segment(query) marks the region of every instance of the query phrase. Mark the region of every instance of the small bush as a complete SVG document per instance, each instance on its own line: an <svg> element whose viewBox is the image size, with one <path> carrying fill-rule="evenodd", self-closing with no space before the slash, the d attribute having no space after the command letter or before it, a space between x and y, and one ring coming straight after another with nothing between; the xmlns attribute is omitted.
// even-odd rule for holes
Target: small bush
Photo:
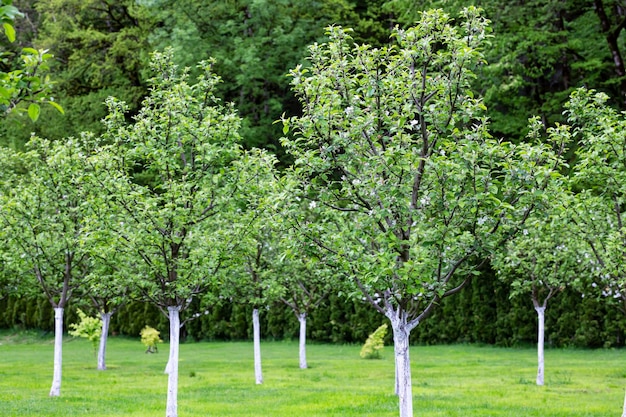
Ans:
<svg viewBox="0 0 626 417"><path fill-rule="evenodd" d="M70 329L68 333L72 336L86 338L91 341L95 352L97 351L98 345L100 340L102 327L102 322L99 318L87 316L81 309L77 309L77 313L80 319L80 323L69 324Z"/></svg>
<svg viewBox="0 0 626 417"><path fill-rule="evenodd" d="M158 352L157 344L163 341L159 338L160 332L155 329L151 327L146 325L140 332L141 337L141 341L147 348L146 353L154 353Z"/></svg>
<svg viewBox="0 0 626 417"><path fill-rule="evenodd" d="M384 346L384 338L386 334L387 330L387 324L383 324L374 331L367 339L360 352L360 357L364 359L381 359L381 352Z"/></svg>

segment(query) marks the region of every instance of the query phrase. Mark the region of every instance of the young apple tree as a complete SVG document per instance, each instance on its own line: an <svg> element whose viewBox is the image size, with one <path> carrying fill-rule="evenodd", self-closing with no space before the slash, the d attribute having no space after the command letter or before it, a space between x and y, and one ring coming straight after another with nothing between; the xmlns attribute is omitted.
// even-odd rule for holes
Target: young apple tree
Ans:
<svg viewBox="0 0 626 417"><path fill-rule="evenodd" d="M277 273L278 280L281 287L279 299L292 310L299 322L299 369L308 369L306 350L307 328L307 316L324 301L333 290L338 291L339 286L334 279L335 277L326 265L316 258L306 253L302 248L289 257L285 257Z"/></svg>
<svg viewBox="0 0 626 417"><path fill-rule="evenodd" d="M396 29L392 34L397 44L378 49L365 45L354 45L347 29L329 27L329 42L310 46L310 67L300 66L291 71L293 87L303 106L303 116L284 119L285 132L292 130L295 137L283 139L283 144L294 158L306 195L316 199L310 204L320 211L335 211L328 221L313 223L306 234L331 255L340 271L353 278L371 305L390 320L393 333L396 370L396 386L401 417L413 416L409 347L409 333L430 314L441 299L458 292L486 258L513 233L529 214L535 200L542 197L560 162L549 145L515 145L495 140L489 135L483 104L471 91L472 69L483 64L481 49L487 36L487 22L474 7L469 7L455 20L440 10L424 12L416 26L405 30Z"/></svg>
<svg viewBox="0 0 626 417"><path fill-rule="evenodd" d="M562 188L553 190L551 199L547 204L536 208L525 223L523 230L493 255L492 264L501 279L511 285L511 297L521 294L529 294L536 312L538 321L538 341L537 346L538 366L536 385L544 385L544 355L545 313L549 300L563 290L567 286L578 287L579 278L589 263L584 261L585 247L571 221L568 211L568 200L572 197L567 195L562 184L556 184Z"/></svg>
<svg viewBox="0 0 626 417"><path fill-rule="evenodd" d="M308 369L306 350L307 318L312 310L316 308L332 293L341 293L345 285L338 277L334 268L327 264L329 260L326 252L303 234L307 223L315 220L311 218L314 207L307 207L308 199L302 199L292 192L290 198L285 200L283 206L287 211L283 218L288 219L288 225L283 230L283 235L279 242L281 261L277 265L276 276L279 287L279 299L293 311L299 323L299 369Z"/></svg>
<svg viewBox="0 0 626 417"><path fill-rule="evenodd" d="M99 315L101 323L101 333L97 356L97 370L106 370L106 351L110 324L112 316L124 305L128 302L131 296L131 289L136 278L133 272L134 268L130 266L133 258L124 253L120 246L114 246L113 242L108 241L109 245L105 246L96 246L91 248L99 251L91 256L95 259L91 271L85 278L81 291L84 297L89 299Z"/></svg>
<svg viewBox="0 0 626 417"><path fill-rule="evenodd" d="M84 143L79 139L71 138L55 143L33 136L27 145L28 151L13 154L17 162L13 166L22 166L23 172L15 171L11 186L3 188L0 221L7 235L10 268L33 277L35 285L31 286L44 292L55 312L54 370L50 396L59 396L61 387L63 320L64 310L72 295L89 271L89 251L84 242L87 237L86 220L92 213L87 201L90 190L88 181L84 181L86 154Z"/></svg>
<svg viewBox="0 0 626 417"><path fill-rule="evenodd" d="M240 120L232 105L222 104L213 92L219 78L210 71L211 62L200 62L201 74L195 83L190 83L187 69L180 71L172 62L172 50L154 54L151 63L153 76L150 80L151 90L131 125L125 121L125 105L113 99L108 100L109 114L104 121L106 130L102 140L106 143L92 159L91 163L98 172L102 189L114 214L122 211L127 214L118 220L116 231L128 250L134 254L138 270L135 287L143 297L158 306L170 319L170 355L165 371L168 375L167 417L177 417L178 363L181 316L195 297L203 293L210 285L232 237L222 235L225 226L231 221L226 215L234 189L230 165L240 154L238 143Z"/></svg>
<svg viewBox="0 0 626 417"><path fill-rule="evenodd" d="M579 190L573 208L573 218L580 234L586 242L595 262L592 268L594 284L610 301L617 301L621 311L626 315L626 268L623 261L626 256L626 232L624 214L626 207L626 116L607 105L608 95L582 88L572 93L566 107L568 122L572 125L579 140L578 159L571 176L574 187ZM626 417L626 399L625 399L622 417Z"/></svg>
<svg viewBox="0 0 626 417"><path fill-rule="evenodd" d="M626 314L626 268L623 261L626 254L626 232L624 214L626 206L626 119L623 114L606 105L608 98L605 94L585 89L580 89L573 92L567 105L568 120L574 128L580 144L577 154L578 160L572 171L573 187L578 190L573 208L575 222L595 261L593 277L604 296L619 302L618 307Z"/></svg>
<svg viewBox="0 0 626 417"><path fill-rule="evenodd" d="M232 235L237 237L235 246L221 274L220 291L222 297L251 305L252 310L254 363L256 384L262 384L263 380L260 341L260 325L259 310L269 305L277 298L278 290L275 273L279 256L279 242L282 229L282 221L278 214L287 188L281 187L275 167L277 161L274 156L263 150L254 149L243 154L241 158L233 163L234 170L237 179L235 183L238 190L233 199L233 204L237 206L238 214L231 224Z"/></svg>

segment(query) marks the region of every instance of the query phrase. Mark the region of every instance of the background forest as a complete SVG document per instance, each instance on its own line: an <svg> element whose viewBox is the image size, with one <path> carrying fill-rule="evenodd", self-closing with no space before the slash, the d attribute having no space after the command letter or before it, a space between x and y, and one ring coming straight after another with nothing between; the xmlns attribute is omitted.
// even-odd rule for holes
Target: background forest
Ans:
<svg viewBox="0 0 626 417"><path fill-rule="evenodd" d="M389 43L392 27L413 25L422 10L439 7L456 16L466 2L453 0L430 1L388 0L249 0L245 1L155 0L17 0L13 3L24 15L15 20L16 42L0 39L2 51L17 52L28 46L46 49L55 56L49 68L54 83L54 99L64 107L64 116L52 107L43 107L37 123L17 111L9 114L0 122L0 146L20 150L35 131L35 135L55 141L88 131L99 136L106 127L100 122L108 113L105 101L110 95L128 103L127 119L137 114L148 90L150 52L172 47L175 64L195 70L195 63L213 57L212 70L222 78L214 94L232 104L243 119L240 131L244 148L260 147L276 155L281 168L292 163L278 140L283 134L281 124L273 123L283 116L301 115L300 104L289 86L288 70L306 62L308 44L325 41L325 27L332 24L351 27L355 41L377 46ZM476 0L491 24L490 46L484 52L487 63L477 69L473 89L484 98L492 136L517 143L527 140L529 116L537 116L543 130L564 120L563 107L573 90L582 86L607 93L615 110L626 110L626 35L626 2L619 0L534 0L524 1ZM457 296L443 299L438 309L412 332L411 343L473 342L506 345L535 342L536 338L536 317L529 294L512 294L510 285L499 280L487 264ZM607 347L625 345L626 323L617 299L594 289L590 280L580 290L566 289L551 302L546 314L546 341L553 346ZM330 295L309 317L309 339L327 342L362 342L384 319L360 298L348 298L339 293ZM183 326L183 338L229 340L251 338L251 304L221 303ZM6 295L0 298L0 326L51 330L55 319L46 297ZM165 331L168 321L154 305L132 301L112 317L110 328L113 334L137 336L146 324ZM264 338L297 338L298 320L289 307L278 301L261 311ZM76 307L89 308L73 302L66 323L77 322ZM7 59L0 61L0 70L5 71L13 64ZM574 148L566 157L574 163Z"/></svg>

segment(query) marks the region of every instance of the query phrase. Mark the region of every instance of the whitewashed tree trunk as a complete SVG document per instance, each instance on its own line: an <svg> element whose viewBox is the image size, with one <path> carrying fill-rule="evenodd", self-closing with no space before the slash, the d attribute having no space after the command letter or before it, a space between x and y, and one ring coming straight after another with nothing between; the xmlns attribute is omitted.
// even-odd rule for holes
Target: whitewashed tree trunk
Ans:
<svg viewBox="0 0 626 417"><path fill-rule="evenodd" d="M409 350L409 337L412 327L407 323L406 318L401 312L389 312L387 315L391 321L393 333L395 362L396 370L396 393L399 398L399 405L400 417L413 417L413 410L412 387L410 363Z"/></svg>
<svg viewBox="0 0 626 417"><path fill-rule="evenodd" d="M535 306L536 311L538 316L538 342L537 346L538 362L538 367L536 383L537 385L542 386L544 385L544 345L545 323L545 307Z"/></svg>
<svg viewBox="0 0 626 417"><path fill-rule="evenodd" d="M620 417L626 417L626 394L625 396L623 410L622 416Z"/></svg>
<svg viewBox="0 0 626 417"><path fill-rule="evenodd" d="M165 371L168 376L168 387L166 411L166 417L177 417L177 400L178 378L179 352L180 318L180 306L173 307L168 307L170 326L170 349L168 362Z"/></svg>
<svg viewBox="0 0 626 417"><path fill-rule="evenodd" d="M300 369L307 369L306 348L306 334L307 314L305 313L298 314L298 319L300 324L299 343L299 365Z"/></svg>
<svg viewBox="0 0 626 417"><path fill-rule="evenodd" d="M102 326L98 352L97 365L97 370L106 370L106 348L110 321L112 313L108 312L108 313L101 312L100 317L101 315Z"/></svg>
<svg viewBox="0 0 626 417"><path fill-rule="evenodd" d="M394 367L395 371L395 387L394 392L396 396L399 396L399 379L397 363L396 363ZM396 345L394 341L394 362L397 355L395 351Z"/></svg>
<svg viewBox="0 0 626 417"><path fill-rule="evenodd" d="M256 384L262 384L263 382L262 370L261 361L260 336L260 331L259 312L257 308L253 308L253 336L254 354L254 358L255 378Z"/></svg>
<svg viewBox="0 0 626 417"><path fill-rule="evenodd" d="M56 307L58 308L54 308L55 316L55 332L54 355L54 365L52 386L49 395L52 397L56 397L60 396L62 373L62 351L63 329L63 322L64 308Z"/></svg>

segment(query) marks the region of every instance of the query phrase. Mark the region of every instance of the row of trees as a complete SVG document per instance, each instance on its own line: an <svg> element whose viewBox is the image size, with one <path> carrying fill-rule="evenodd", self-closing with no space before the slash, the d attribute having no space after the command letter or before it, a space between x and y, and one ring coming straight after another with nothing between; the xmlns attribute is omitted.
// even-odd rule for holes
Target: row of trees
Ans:
<svg viewBox="0 0 626 417"><path fill-rule="evenodd" d="M302 243L283 234L292 215L285 216L287 193L294 193L293 180L278 178L275 158L263 150L243 151L239 144L240 119L231 104L224 104L212 93L220 79L210 70L211 62L201 62L204 72L192 85L186 70L179 71L172 61L172 50L154 54L151 94L144 100L142 109L130 125L125 121L126 105L114 99L108 100L109 114L104 121L106 132L98 138L90 133L56 142L33 136L26 151L15 153L4 147L2 155L2 188L3 262L2 295L28 293L35 288L43 290L55 312L55 360L51 396L60 396L64 310L72 297L91 298L103 321L99 368L105 369L104 355L110 317L126 300L139 298L151 302L167 314L170 324L170 355L166 371L169 375L167 415L176 415L179 331L183 324L220 297L253 305L257 383L262 383L258 310L272 299L280 298L295 311L306 335L306 314L329 291L331 274L314 262L306 252L296 252ZM301 367L306 367L305 349L302 344ZM30 276L37 282L35 287L21 277ZM194 301L196 311L188 311Z"/></svg>
<svg viewBox="0 0 626 417"><path fill-rule="evenodd" d="M410 338L411 344L429 345L459 343L475 343L502 346L528 346L537 342L537 316L528 293L522 292L515 296L510 296L511 287L505 279L498 279L493 272L481 271L481 275L473 279L455 297L445 298L427 319L413 330ZM623 313L618 309L619 299L604 295L590 279L583 293L573 288L565 288L549 301L549 307L545 312L545 345L556 348L570 347L581 348L619 348L625 345ZM362 344L370 333L387 320L369 306L362 297L347 298L345 294L338 295L332 293L307 315L307 340L319 343ZM249 305L231 303L229 299L220 299L181 328L181 342L207 341L252 340L252 309ZM46 298L38 294L32 297L10 296L0 302L0 328L31 329L49 333L54 327L54 314ZM149 325L161 331L163 339L167 339L168 319L151 303L132 301L120 308L111 318L109 334L137 338L144 326ZM262 307L259 312L262 338L269 340L297 340L300 332L299 322L292 309L279 300ZM98 315L89 300L75 297L70 302L64 316L66 325L81 321L75 309L79 308L92 315ZM392 344L391 332L385 337L388 345Z"/></svg>
<svg viewBox="0 0 626 417"><path fill-rule="evenodd" d="M401 417L413 416L409 345L409 334L447 297L456 294L491 261L504 280L512 280L513 292L530 291L539 320L539 369L536 383L543 384L542 346L544 313L549 299L568 285L576 287L585 276L621 299L623 242L621 187L623 116L606 106L607 95L577 89L566 108L571 125L556 125L543 135L541 119L532 119L528 141L517 144L492 138L483 101L472 92L476 69L485 64L484 46L488 36L488 21L470 6L454 19L439 9L422 13L417 26L393 31L394 44L378 48L353 42L351 31L332 25L328 30L328 42L309 47L309 65L297 65L290 73L294 92L302 107L302 116L284 116L282 145L294 163L279 174L275 157L262 149L241 149L241 120L232 104L224 104L215 94L219 79L212 70L215 61L201 61L194 82L188 69L178 70L171 49L152 55L149 93L129 122L127 104L109 97L101 134L85 133L56 142L33 136L22 153L4 148L1 157L2 187L2 294L33 290L22 277L31 275L55 310L55 357L51 396L60 395L64 309L72 296L89 297L102 314L104 344L111 315L130 296L151 302L166 314L170 323L167 416L177 416L178 343L181 326L221 298L252 305L256 381L261 384L259 310L273 299L282 299L296 314L306 335L306 314L329 292L358 294L392 323L397 389ZM573 141L579 141L578 159L569 178L564 155Z"/></svg>

